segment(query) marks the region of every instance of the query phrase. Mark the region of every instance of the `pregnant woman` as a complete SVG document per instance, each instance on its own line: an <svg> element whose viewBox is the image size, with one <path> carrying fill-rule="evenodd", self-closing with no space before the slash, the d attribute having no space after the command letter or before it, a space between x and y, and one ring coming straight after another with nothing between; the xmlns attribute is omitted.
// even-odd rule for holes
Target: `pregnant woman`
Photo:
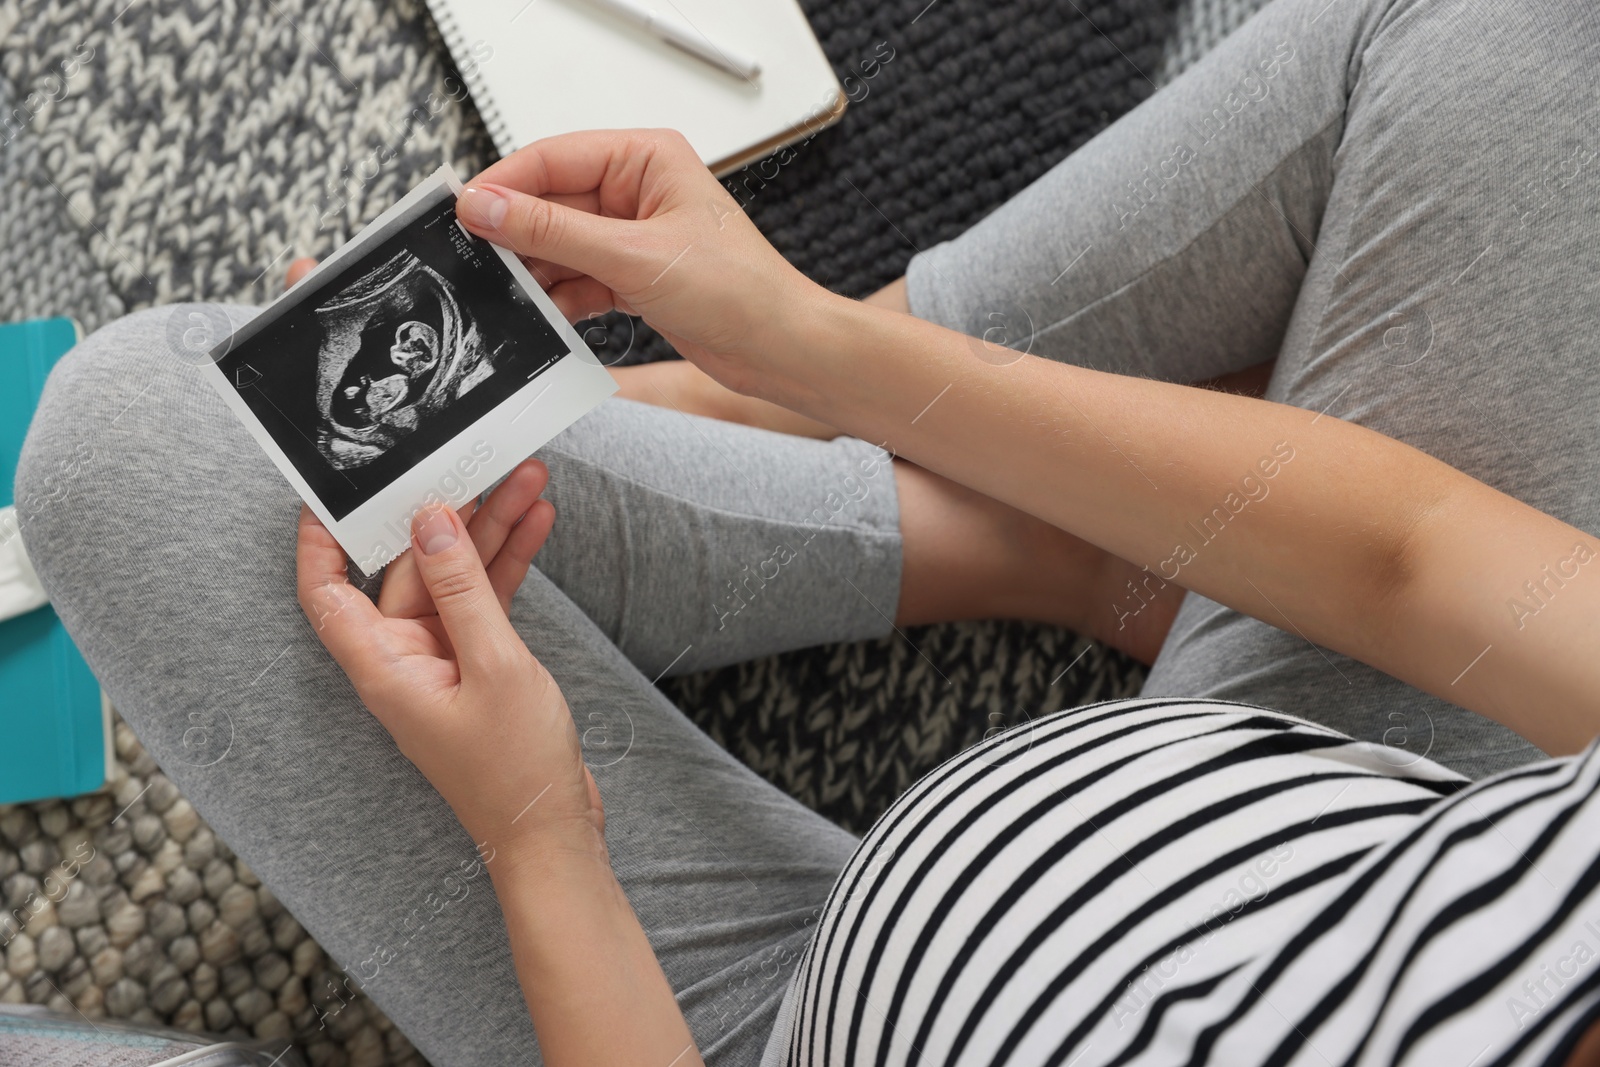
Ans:
<svg viewBox="0 0 1600 1067"><path fill-rule="evenodd" d="M1595 133L1600 14L1575 0L1277 0L1203 61L962 238L916 256L897 294L913 314L832 296L788 267L674 134L579 134L533 144L479 175L457 208L466 226L523 254L571 317L615 306L642 315L722 390L847 435L826 443L619 400L581 421L469 512L426 511L375 599L348 583L344 557L256 447L167 338L186 308L134 315L85 342L53 375L18 476L19 511L43 581L117 706L199 809L435 1064L698 1064L1584 1064L1600 1062L1600 774L1600 594L1593 345L1600 329ZM779 794L696 730L651 684L663 674L931 619L1010 613L1166 630L1178 586L1187 589L1142 699L1064 712L977 745L915 784L861 841ZM1176 384L1241 372L1276 357L1264 400ZM1382 745L1392 715L1432 725L1428 754ZM1026 318L1031 355L984 342L987 324ZM1061 604L1113 575L1122 606Z"/></svg>

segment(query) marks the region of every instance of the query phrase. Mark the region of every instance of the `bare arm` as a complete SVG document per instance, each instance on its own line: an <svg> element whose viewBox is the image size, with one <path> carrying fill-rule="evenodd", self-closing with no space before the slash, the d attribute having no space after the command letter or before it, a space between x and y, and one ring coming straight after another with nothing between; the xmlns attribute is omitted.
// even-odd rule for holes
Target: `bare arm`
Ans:
<svg viewBox="0 0 1600 1067"><path fill-rule="evenodd" d="M652 1067L700 1067L702 1059L654 953L604 854L581 842L577 848L564 848L541 831L539 838L522 842L488 865L506 923L516 969L546 1063L556 1067L604 1063L648 1065Z"/></svg>
<svg viewBox="0 0 1600 1067"><path fill-rule="evenodd" d="M1403 444L1333 417L1246 397L1112 375L1029 357L1005 367L976 357L973 340L904 315L829 296L817 296L787 333L794 342L765 359L762 374L740 382L745 389L862 437L1150 568L1154 574L1382 669L1428 692L1494 718L1552 753L1576 751L1600 731L1600 664L1591 653L1600 625L1600 542Z"/></svg>

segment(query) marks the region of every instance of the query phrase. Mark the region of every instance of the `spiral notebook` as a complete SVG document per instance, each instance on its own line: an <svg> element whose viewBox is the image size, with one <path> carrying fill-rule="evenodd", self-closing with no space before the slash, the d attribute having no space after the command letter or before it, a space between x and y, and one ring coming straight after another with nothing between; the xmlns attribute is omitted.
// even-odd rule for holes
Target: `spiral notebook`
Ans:
<svg viewBox="0 0 1600 1067"><path fill-rule="evenodd" d="M807 139L842 116L846 96L796 0L649 0L662 15L755 59L762 67L758 78L744 79L713 67L588 0L426 0L498 150L504 156L539 138L585 129L664 127L682 131L713 172L722 177L795 142Z"/></svg>

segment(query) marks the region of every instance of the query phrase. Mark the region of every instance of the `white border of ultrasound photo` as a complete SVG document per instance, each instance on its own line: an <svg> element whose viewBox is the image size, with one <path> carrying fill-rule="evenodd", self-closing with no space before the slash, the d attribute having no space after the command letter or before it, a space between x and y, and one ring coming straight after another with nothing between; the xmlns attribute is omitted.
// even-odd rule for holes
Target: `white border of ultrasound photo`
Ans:
<svg viewBox="0 0 1600 1067"><path fill-rule="evenodd" d="M203 373L311 509L321 519L364 575L370 577L409 548L409 526L414 513L433 499L442 499L458 507L482 493L522 461L616 390L616 383L514 254L496 245L492 247L569 349L567 354L489 412L337 521L215 362L278 317L311 287L306 283L408 224L417 206L432 203L442 186L458 197L464 187L448 164L439 169L327 259L303 280L216 347L202 367ZM536 410L536 418L523 418Z"/></svg>

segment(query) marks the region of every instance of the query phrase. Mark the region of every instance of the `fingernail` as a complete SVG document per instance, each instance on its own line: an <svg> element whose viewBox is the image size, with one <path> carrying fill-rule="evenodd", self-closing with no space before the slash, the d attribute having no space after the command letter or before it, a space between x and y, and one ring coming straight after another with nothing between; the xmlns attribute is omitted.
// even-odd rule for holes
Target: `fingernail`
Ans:
<svg viewBox="0 0 1600 1067"><path fill-rule="evenodd" d="M491 186L468 187L458 199L457 208L458 217L467 224L498 229L503 221L507 212L508 200L504 192Z"/></svg>
<svg viewBox="0 0 1600 1067"><path fill-rule="evenodd" d="M438 507L430 510L424 515L419 515L414 522L413 537L422 554L431 555L448 549L455 544L457 537L456 529L448 508Z"/></svg>

